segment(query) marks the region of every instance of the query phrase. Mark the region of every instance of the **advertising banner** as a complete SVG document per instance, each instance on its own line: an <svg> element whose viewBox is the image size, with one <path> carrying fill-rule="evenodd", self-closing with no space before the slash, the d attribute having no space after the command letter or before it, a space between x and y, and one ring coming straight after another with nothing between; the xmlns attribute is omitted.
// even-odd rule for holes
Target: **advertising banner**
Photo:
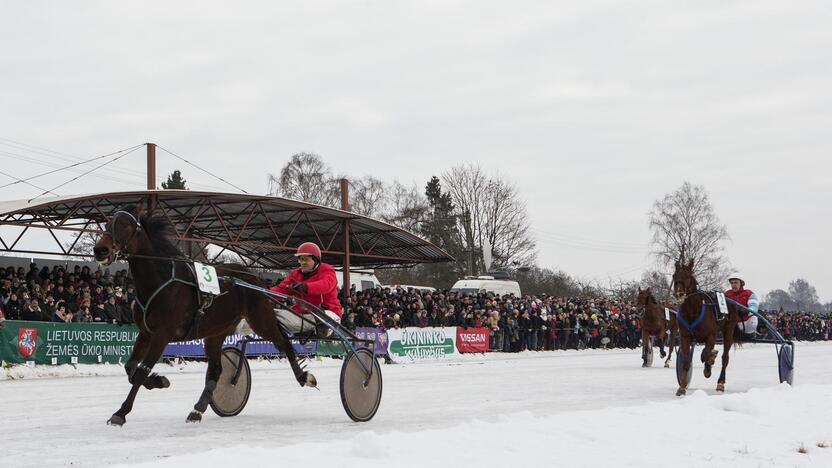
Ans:
<svg viewBox="0 0 832 468"><path fill-rule="evenodd" d="M489 331L486 327L476 328L467 328L457 327L456 342L457 350L461 353L482 353L488 351Z"/></svg>
<svg viewBox="0 0 832 468"><path fill-rule="evenodd" d="M116 363L127 361L132 350L138 331L134 325L119 325L100 323L62 323L19 321L5 320L0 329L0 359L9 363L24 363L32 360L35 364Z"/></svg>
<svg viewBox="0 0 832 468"><path fill-rule="evenodd" d="M200 357L204 356L204 343L202 339L182 342L176 342L168 344L163 353L164 357ZM246 355L274 355L279 354L274 345L270 342L251 342L246 345ZM303 344L296 340L292 340L292 345L296 353L302 355L316 354L316 342L307 342ZM244 335L230 335L224 340L223 347L236 345ZM256 334L254 338L259 338Z"/></svg>
<svg viewBox="0 0 832 468"><path fill-rule="evenodd" d="M357 327L354 333L359 339L375 340L374 351L374 355L382 355L387 354L388 340L386 332L379 328ZM360 342L358 347L364 347Z"/></svg>
<svg viewBox="0 0 832 468"><path fill-rule="evenodd" d="M436 360L453 358L456 354L456 327L435 328L430 327L426 328L404 328L387 330L388 346L388 354L394 362L401 363L412 362L422 360Z"/></svg>

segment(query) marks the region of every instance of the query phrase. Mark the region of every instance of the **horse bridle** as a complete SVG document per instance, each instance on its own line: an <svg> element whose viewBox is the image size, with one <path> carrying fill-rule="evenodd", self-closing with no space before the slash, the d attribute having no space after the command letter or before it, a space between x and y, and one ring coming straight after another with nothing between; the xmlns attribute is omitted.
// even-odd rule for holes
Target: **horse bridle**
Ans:
<svg viewBox="0 0 832 468"><path fill-rule="evenodd" d="M102 236L109 236L113 245L113 260L117 260L121 258L127 259L128 255L122 253L122 249L129 245L135 236L141 229L141 224L137 218L131 213L123 210L119 210L114 212L103 233ZM116 218L120 215L125 215L133 221L135 228L127 240L122 243L118 242L115 235L114 229Z"/></svg>

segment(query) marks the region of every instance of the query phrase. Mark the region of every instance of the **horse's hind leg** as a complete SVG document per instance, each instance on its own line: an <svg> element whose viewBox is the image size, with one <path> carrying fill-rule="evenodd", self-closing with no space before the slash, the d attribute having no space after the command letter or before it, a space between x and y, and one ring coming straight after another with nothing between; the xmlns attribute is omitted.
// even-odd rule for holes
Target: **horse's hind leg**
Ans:
<svg viewBox="0 0 832 468"><path fill-rule="evenodd" d="M661 359L666 357L666 353L664 349L664 344L666 331L664 325L659 324L659 327L656 340L658 341Z"/></svg>
<svg viewBox="0 0 832 468"><path fill-rule="evenodd" d="M270 304L267 304L264 309L267 307L268 313L257 313L260 309L256 309L257 312L245 314L245 317L252 328L257 334L271 341L278 350L286 354L296 379L301 386L317 387L317 381L313 374L307 372L298 364L295 352L288 337L279 324Z"/></svg>
<svg viewBox="0 0 832 468"><path fill-rule="evenodd" d="M724 344L722 360L722 366L717 385L716 390L719 392L724 392L725 388L726 372L728 366L729 360L729 351L733 343L733 340L729 333L724 333Z"/></svg>
<svg viewBox="0 0 832 468"><path fill-rule="evenodd" d="M147 378L151 375L151 370L160 357L169 340L155 336L150 338L146 353L140 364L137 365L131 376L132 387L127 397L119 409L111 417L107 423L110 425L122 426L126 421L126 415L132 411L133 404L138 391L145 383Z"/></svg>
<svg viewBox="0 0 832 468"><path fill-rule="evenodd" d="M672 319L667 332L668 350L668 355L665 361L665 367L668 368L670 367L670 363L675 345L676 331Z"/></svg>
<svg viewBox="0 0 832 468"><path fill-rule="evenodd" d="M186 419L186 422L200 422L202 418L202 414L206 411L208 406L212 399L213 393L222 372L222 345L224 341L224 336L216 336L205 339L205 352L208 362L208 367L206 372L205 385L200 397L192 410Z"/></svg>

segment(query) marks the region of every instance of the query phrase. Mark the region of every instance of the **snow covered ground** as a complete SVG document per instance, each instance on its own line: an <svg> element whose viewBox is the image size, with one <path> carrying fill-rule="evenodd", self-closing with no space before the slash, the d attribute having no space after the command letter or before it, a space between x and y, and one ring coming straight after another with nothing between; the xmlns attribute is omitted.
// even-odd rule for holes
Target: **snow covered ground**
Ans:
<svg viewBox="0 0 832 468"><path fill-rule="evenodd" d="M338 387L340 360L326 360L310 364L322 391L298 387L285 363L253 362L253 388L247 408L237 417L219 418L209 411L201 424L185 424L185 418L202 388L204 364L156 367L171 379L172 388L141 392L124 428L107 427L105 422L127 394L128 386L121 367L107 365L52 368L15 368L0 374L0 420L3 430L0 467L82 466L202 467L323 466L331 467L442 466L695 467L729 466L733 467L832 466L832 343L798 343L794 387L777 384L776 354L772 345L747 345L732 352L726 394L715 394L716 374L706 381L697 365L688 397L675 397L675 370L659 367L641 369L639 351L626 350L470 355L461 361L382 366L385 389L380 410L370 423L351 423L341 405Z"/></svg>

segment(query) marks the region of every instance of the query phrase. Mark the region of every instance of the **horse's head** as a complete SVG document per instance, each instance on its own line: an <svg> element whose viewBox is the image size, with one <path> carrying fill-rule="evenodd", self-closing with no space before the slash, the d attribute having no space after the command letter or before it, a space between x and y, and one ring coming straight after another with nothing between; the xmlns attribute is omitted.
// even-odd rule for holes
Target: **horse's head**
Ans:
<svg viewBox="0 0 832 468"><path fill-rule="evenodd" d="M687 264L684 260L685 259L681 258L675 262L675 270L673 275L672 284L673 292L679 303L683 302L686 296L691 293L697 291L698 287L697 283L694 277L693 269L694 265L694 260L691 258Z"/></svg>
<svg viewBox="0 0 832 468"><path fill-rule="evenodd" d="M113 213L106 225L105 231L98 240L95 245L93 250L94 256L97 262L102 265L109 265L120 255L134 253L137 246L137 240L136 235L141 229L141 224L139 220L142 210L141 206L138 206L133 209L128 209L118 210Z"/></svg>
<svg viewBox="0 0 832 468"><path fill-rule="evenodd" d="M651 295L651 291L649 287L643 290L640 287L638 290L638 294L636 300L636 304L639 309L646 309L650 299Z"/></svg>

